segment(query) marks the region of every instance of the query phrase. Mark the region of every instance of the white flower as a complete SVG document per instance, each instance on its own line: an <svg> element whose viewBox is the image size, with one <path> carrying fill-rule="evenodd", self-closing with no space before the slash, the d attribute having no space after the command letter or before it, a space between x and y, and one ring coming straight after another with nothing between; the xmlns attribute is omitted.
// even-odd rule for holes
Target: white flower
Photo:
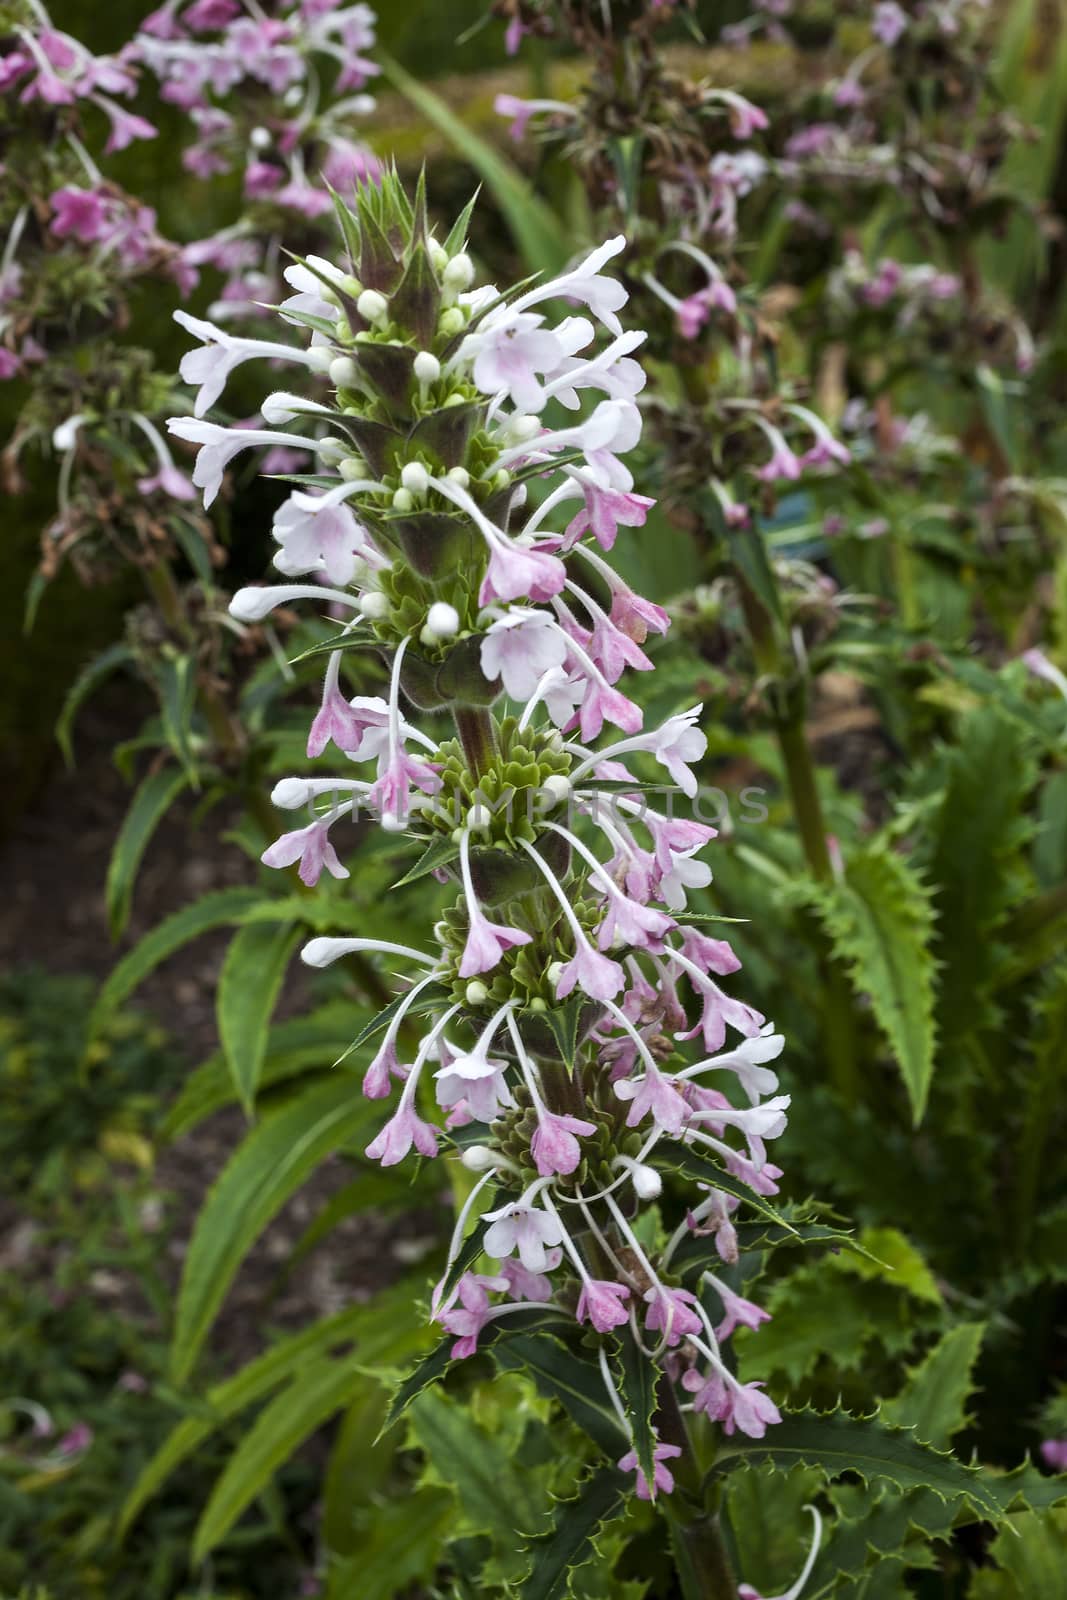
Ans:
<svg viewBox="0 0 1067 1600"><path fill-rule="evenodd" d="M547 1265L547 1247L561 1245L564 1235L558 1216L519 1202L486 1214L484 1219L491 1223L483 1241L485 1253L499 1260L517 1251L524 1269L536 1273L544 1272Z"/></svg>
<svg viewBox="0 0 1067 1600"><path fill-rule="evenodd" d="M481 667L486 678L492 680L501 677L506 694L515 701L524 702L530 699L544 673L554 667L561 666L567 654L567 641L547 613L524 607L512 607L491 624L481 643Z"/></svg>

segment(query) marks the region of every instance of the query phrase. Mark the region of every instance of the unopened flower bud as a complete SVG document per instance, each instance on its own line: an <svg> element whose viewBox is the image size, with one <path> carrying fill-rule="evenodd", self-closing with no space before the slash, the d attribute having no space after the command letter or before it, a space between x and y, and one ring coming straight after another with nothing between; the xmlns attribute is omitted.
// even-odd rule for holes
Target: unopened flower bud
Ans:
<svg viewBox="0 0 1067 1600"><path fill-rule="evenodd" d="M539 1014L545 1014L548 1010L547 1003L539 997L536 997L530 1001L529 1007L530 1011Z"/></svg>
<svg viewBox="0 0 1067 1600"><path fill-rule="evenodd" d="M437 601L431 606L427 614L426 625L438 638L450 638L458 632L460 624L459 614L455 607L446 602Z"/></svg>
<svg viewBox="0 0 1067 1600"><path fill-rule="evenodd" d="M545 780L541 788L541 794L544 798L546 806L552 807L564 803L570 796L572 792L572 785L569 779L561 774L550 774Z"/></svg>
<svg viewBox="0 0 1067 1600"><path fill-rule="evenodd" d="M270 131L262 126L256 126L249 133L249 143L255 150L262 151L270 147L273 141Z"/></svg>
<svg viewBox="0 0 1067 1600"><path fill-rule="evenodd" d="M498 1158L492 1149L483 1145L473 1145L466 1148L461 1155L461 1162L468 1171L482 1173L497 1165Z"/></svg>
<svg viewBox="0 0 1067 1600"><path fill-rule="evenodd" d="M546 974L547 981L554 988L558 985L564 970L564 964L559 961L554 961L548 968Z"/></svg>
<svg viewBox="0 0 1067 1600"><path fill-rule="evenodd" d="M462 331L466 325L466 319L462 311L457 307L450 307L441 314L438 323L438 327L440 334L446 337L450 337Z"/></svg>
<svg viewBox="0 0 1067 1600"><path fill-rule="evenodd" d="M342 356L333 360L329 367L329 375L332 382L338 387L350 387L354 385L357 379L358 369L354 360L348 356Z"/></svg>
<svg viewBox="0 0 1067 1600"><path fill-rule="evenodd" d="M468 471L461 466L456 466L448 471L447 478L461 488L468 488L470 481L470 475Z"/></svg>
<svg viewBox="0 0 1067 1600"><path fill-rule="evenodd" d="M392 497L392 504L394 509L403 512L411 511L414 507L414 497L407 488L399 488Z"/></svg>
<svg viewBox="0 0 1067 1600"><path fill-rule="evenodd" d="M500 468L494 475L492 481L492 485L496 490L501 490L507 487L511 481L511 475L506 469Z"/></svg>
<svg viewBox="0 0 1067 1600"><path fill-rule="evenodd" d="M347 482L353 482L367 477L367 466L360 456L350 456L340 461L338 470L342 479Z"/></svg>
<svg viewBox="0 0 1067 1600"><path fill-rule="evenodd" d="M401 482L404 488L414 494L424 494L429 486L429 475L425 467L419 462L408 462L401 471Z"/></svg>
<svg viewBox="0 0 1067 1600"><path fill-rule="evenodd" d="M442 271L450 259L444 248L438 240L431 240L428 245L428 252L431 263L438 271Z"/></svg>
<svg viewBox="0 0 1067 1600"><path fill-rule="evenodd" d="M480 803L476 803L467 811L466 822L469 829L476 831L483 831L489 829L492 823L492 813L488 807Z"/></svg>
<svg viewBox="0 0 1067 1600"><path fill-rule="evenodd" d="M345 274L340 280L339 287L350 297L357 300L363 291L363 287L359 280L352 274Z"/></svg>
<svg viewBox="0 0 1067 1600"><path fill-rule="evenodd" d="M297 809L312 798L312 790L307 780L295 777L290 777L280 780L271 792L271 802L280 809Z"/></svg>
<svg viewBox="0 0 1067 1600"><path fill-rule="evenodd" d="M519 414L510 419L508 426L508 432L519 442L523 442L533 438L540 430L542 426L540 418L530 414Z"/></svg>
<svg viewBox="0 0 1067 1600"><path fill-rule="evenodd" d="M313 345L308 349L308 366L314 372L321 374L328 373L336 358L333 347L327 344L319 345Z"/></svg>
<svg viewBox="0 0 1067 1600"><path fill-rule="evenodd" d="M384 322L388 318L389 306L385 297L377 291L368 289L361 292L357 300L357 311L363 319L373 324Z"/></svg>
<svg viewBox="0 0 1067 1600"><path fill-rule="evenodd" d="M458 291L462 291L469 288L474 278L474 266L468 254L462 253L451 258L443 270L443 282L446 287Z"/></svg>
<svg viewBox="0 0 1067 1600"><path fill-rule="evenodd" d="M475 979L467 984L465 992L465 998L468 1005L475 1006L484 1005L489 997L489 991L487 986L479 980Z"/></svg>
<svg viewBox="0 0 1067 1600"><path fill-rule="evenodd" d="M636 1195L642 1200L653 1200L659 1197L662 1191L662 1180L660 1174L652 1167L635 1162L629 1171Z"/></svg>
<svg viewBox="0 0 1067 1600"><path fill-rule="evenodd" d="M436 382L440 375L440 362L431 352L421 351L415 357L413 364L414 375L420 383L429 384Z"/></svg>
<svg viewBox="0 0 1067 1600"><path fill-rule="evenodd" d="M390 611L390 604L385 594L378 590L369 590L361 596L358 602L358 609L365 618L371 621L378 621L384 619Z"/></svg>

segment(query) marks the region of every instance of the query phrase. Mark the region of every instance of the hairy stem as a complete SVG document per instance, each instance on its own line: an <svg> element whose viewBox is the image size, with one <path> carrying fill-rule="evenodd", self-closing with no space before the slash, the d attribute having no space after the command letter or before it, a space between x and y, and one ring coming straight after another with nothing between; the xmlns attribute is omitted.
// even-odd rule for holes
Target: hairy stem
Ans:
<svg viewBox="0 0 1067 1600"><path fill-rule="evenodd" d="M453 718L457 734L469 769L476 778L483 776L497 752L496 731L490 711L480 707L458 705L453 707Z"/></svg>

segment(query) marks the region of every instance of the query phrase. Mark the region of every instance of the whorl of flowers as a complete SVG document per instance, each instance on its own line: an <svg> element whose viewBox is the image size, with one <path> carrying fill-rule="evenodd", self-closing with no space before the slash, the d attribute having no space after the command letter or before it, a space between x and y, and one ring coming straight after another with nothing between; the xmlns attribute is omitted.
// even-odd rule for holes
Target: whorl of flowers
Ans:
<svg viewBox="0 0 1067 1600"><path fill-rule="evenodd" d="M194 475L209 503L238 451L302 439L285 425L311 427L322 472L294 490L275 518L276 565L291 582L239 591L231 614L247 622L299 597L342 612L307 745L311 757L333 745L362 776L286 778L274 788L274 804L306 816L264 853L268 865L299 864L304 882L349 875L336 850L337 829L356 809L407 835L423 854L416 869L453 884L458 897L422 949L361 938L314 938L303 957L321 967L351 952L380 952L417 973L380 1021L384 1031L363 1083L368 1097L400 1099L367 1153L385 1165L450 1146L479 1178L460 1219L433 1310L462 1359L516 1312L551 1307L599 1336L601 1366L623 1431L633 1429L612 1373L619 1336L673 1375L697 1411L758 1438L779 1415L759 1384L739 1382L722 1350L738 1323L754 1328L767 1316L725 1281L739 1254L733 1214L741 1196L775 1194L780 1170L766 1156L789 1106L770 1065L784 1043L759 1013L719 984L740 966L729 945L686 921L687 894L711 879L698 855L715 830L673 814L673 788L692 798L705 743L695 706L651 729L618 684L625 669L653 670L642 644L669 625L665 611L632 591L607 559L620 528L641 528L649 507L621 458L639 442L642 333L622 328L626 289L604 269L626 246L612 238L553 281L501 290L476 284L463 215L442 243L428 229L421 186L413 207L391 175L341 212L347 257L293 265L282 318L311 332L300 359L322 378L319 401L274 393L262 405L266 430L230 429L203 418L237 364L280 351L184 318L204 344L184 359L183 376L199 385L194 419L172 419L171 433L201 446ZM391 665L388 697L348 696L342 678L347 651L377 645ZM661 1196L664 1172L680 1172L691 1184L687 1202L661 1231L643 1209ZM653 1486L639 1473L638 1494L670 1489L675 1440L658 1443ZM460 1269L477 1259L462 1234L474 1214L481 1248L500 1264L491 1274ZM653 790L630 766L635 758L672 781ZM427 1115L435 1099L446 1128ZM458 738L440 727L450 712Z"/></svg>

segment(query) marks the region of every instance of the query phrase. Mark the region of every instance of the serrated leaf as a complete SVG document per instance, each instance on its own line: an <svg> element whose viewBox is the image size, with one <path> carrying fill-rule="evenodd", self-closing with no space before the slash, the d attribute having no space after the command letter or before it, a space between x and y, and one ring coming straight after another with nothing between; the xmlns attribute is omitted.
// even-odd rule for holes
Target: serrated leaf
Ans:
<svg viewBox="0 0 1067 1600"><path fill-rule="evenodd" d="M985 1323L962 1324L948 1331L918 1366L910 1370L904 1388L882 1405L882 1415L887 1422L913 1428L916 1438L939 1449L948 1449L954 1434L962 1429L967 1422L966 1405L972 1390L972 1371L978 1356L985 1331Z"/></svg>
<svg viewBox="0 0 1067 1600"><path fill-rule="evenodd" d="M426 1356L415 1367L394 1389L383 1427L383 1432L397 1422L420 1393L442 1379L452 1362L451 1352L456 1336L449 1334ZM479 1339L479 1350L520 1338L545 1326L566 1325L562 1314L547 1306L543 1311L539 1309L512 1314L504 1318L493 1320L482 1332Z"/></svg>
<svg viewBox="0 0 1067 1600"><path fill-rule="evenodd" d="M136 877L145 851L154 832L179 794L189 786L189 778L181 768L166 766L147 775L137 789L124 818L109 860L106 884L106 901L109 927L113 940L120 936L128 922Z"/></svg>
<svg viewBox="0 0 1067 1600"><path fill-rule="evenodd" d="M608 1399L599 1366L550 1333L523 1334L495 1342L492 1351L495 1362L505 1370L522 1372L533 1381L539 1392L559 1402L573 1421L610 1455L625 1453L629 1442Z"/></svg>
<svg viewBox="0 0 1067 1600"><path fill-rule="evenodd" d="M584 995L577 995L560 1006L554 1006L543 1015L542 1020L547 1024L556 1042L561 1058L569 1070L573 1070L577 1046L577 1029L582 1010L586 1003Z"/></svg>
<svg viewBox="0 0 1067 1600"><path fill-rule="evenodd" d="M316 1084L278 1110L267 1115L238 1148L211 1190L197 1219L185 1262L178 1299L170 1368L175 1381L182 1382L192 1370L210 1326L247 1251L271 1219L325 1157L367 1131L376 1117L375 1107L361 1098L351 1077L337 1076Z"/></svg>
<svg viewBox="0 0 1067 1600"><path fill-rule="evenodd" d="M112 970L102 987L89 1018L88 1033L92 1038L109 1017L163 960L201 934L239 922L244 914L262 901L262 890L250 887L235 887L208 893L195 902L168 917L149 932Z"/></svg>
<svg viewBox="0 0 1067 1600"><path fill-rule="evenodd" d="M1012 1579L1011 1594L1019 1600L1035 1600L1061 1592L1067 1573L1067 1508L1041 1512L1029 1511L1013 1514L992 1543L989 1552L1003 1573Z"/></svg>
<svg viewBox="0 0 1067 1600"><path fill-rule="evenodd" d="M582 1485L576 1498L560 1503L551 1532L530 1544L531 1567L519 1590L520 1600L564 1600L570 1592L572 1573L595 1556L594 1542L600 1529L623 1509L627 1500L629 1480L615 1468L603 1467Z"/></svg>
<svg viewBox="0 0 1067 1600"><path fill-rule="evenodd" d="M543 1520L543 1511L530 1491L530 1477L515 1468L500 1441L476 1422L467 1406L449 1398L437 1389L424 1389L409 1410L409 1424L415 1439L425 1452L438 1479L457 1493L465 1518L465 1533L488 1533L496 1544L508 1549L515 1540L535 1536Z"/></svg>
<svg viewBox="0 0 1067 1600"><path fill-rule="evenodd" d="M942 1307L943 1298L930 1267L913 1243L897 1228L884 1226L865 1228L860 1234L859 1241L863 1248L859 1254L839 1257L831 1264L835 1270L853 1273L866 1278L881 1278L895 1288L902 1289L935 1307Z"/></svg>
<svg viewBox="0 0 1067 1600"><path fill-rule="evenodd" d="M650 1164L662 1170L673 1171L696 1182L708 1183L749 1205L770 1222L788 1232L795 1231L790 1223L778 1212L745 1184L728 1173L715 1162L691 1149L671 1141L661 1141L649 1158Z"/></svg>
<svg viewBox="0 0 1067 1600"><path fill-rule="evenodd" d="M820 1549L808 1591L812 1600L840 1591L839 1582L842 1577L857 1580L873 1565L904 1550L910 1540L918 1536L931 1538L947 1536L960 1512L959 1503L944 1500L927 1489L916 1489L903 1494L884 1489L872 1493L864 1491L855 1516L838 1516L832 1524Z"/></svg>
<svg viewBox="0 0 1067 1600"><path fill-rule="evenodd" d="M230 943L223 962L215 1003L219 1035L238 1098L247 1113L252 1108L266 1051L271 1019L288 963L303 933L299 926L253 923L241 928Z"/></svg>
<svg viewBox="0 0 1067 1600"><path fill-rule="evenodd" d="M364 1026L348 1045L339 1060L344 1060L375 1035L386 1028L409 998L409 991L405 990L395 998ZM423 990L418 999L407 1006L406 1014L415 1017L428 1010L436 1009L441 999L450 998L450 991L443 985L434 983Z"/></svg>
<svg viewBox="0 0 1067 1600"><path fill-rule="evenodd" d="M723 1441L714 1467L717 1472L729 1471L737 1463L766 1461L784 1468L797 1464L819 1467L831 1480L844 1472L855 1472L866 1481L874 1479L889 1481L902 1491L927 1488L945 1500L968 1499L988 1520L998 1521L1002 1515L1000 1506L980 1477L979 1471L916 1441L909 1431L887 1426L876 1416L858 1417L839 1410L827 1413L804 1411L783 1415L782 1422L769 1428L762 1441L736 1437Z"/></svg>
<svg viewBox="0 0 1067 1600"><path fill-rule="evenodd" d="M934 989L935 963L931 947L933 916L930 893L913 869L881 841L856 851L849 857L843 882L812 887L808 898L857 991L869 998L872 1010L900 1068L916 1123L921 1119L928 1095L934 1060Z"/></svg>
<svg viewBox="0 0 1067 1600"><path fill-rule="evenodd" d="M116 643L92 659L78 675L66 696L55 727L55 735L68 766L74 766L74 757L72 739L74 724L81 707L97 687L122 666L133 660L133 653L125 643Z"/></svg>
<svg viewBox="0 0 1067 1600"><path fill-rule="evenodd" d="M656 1440L652 1420L656 1405L656 1381L660 1373L649 1358L642 1353L630 1328L624 1325L619 1331L620 1348L617 1357L621 1391L625 1408L633 1429L633 1442L640 1469L649 1485L653 1485L655 1472L654 1451Z"/></svg>

